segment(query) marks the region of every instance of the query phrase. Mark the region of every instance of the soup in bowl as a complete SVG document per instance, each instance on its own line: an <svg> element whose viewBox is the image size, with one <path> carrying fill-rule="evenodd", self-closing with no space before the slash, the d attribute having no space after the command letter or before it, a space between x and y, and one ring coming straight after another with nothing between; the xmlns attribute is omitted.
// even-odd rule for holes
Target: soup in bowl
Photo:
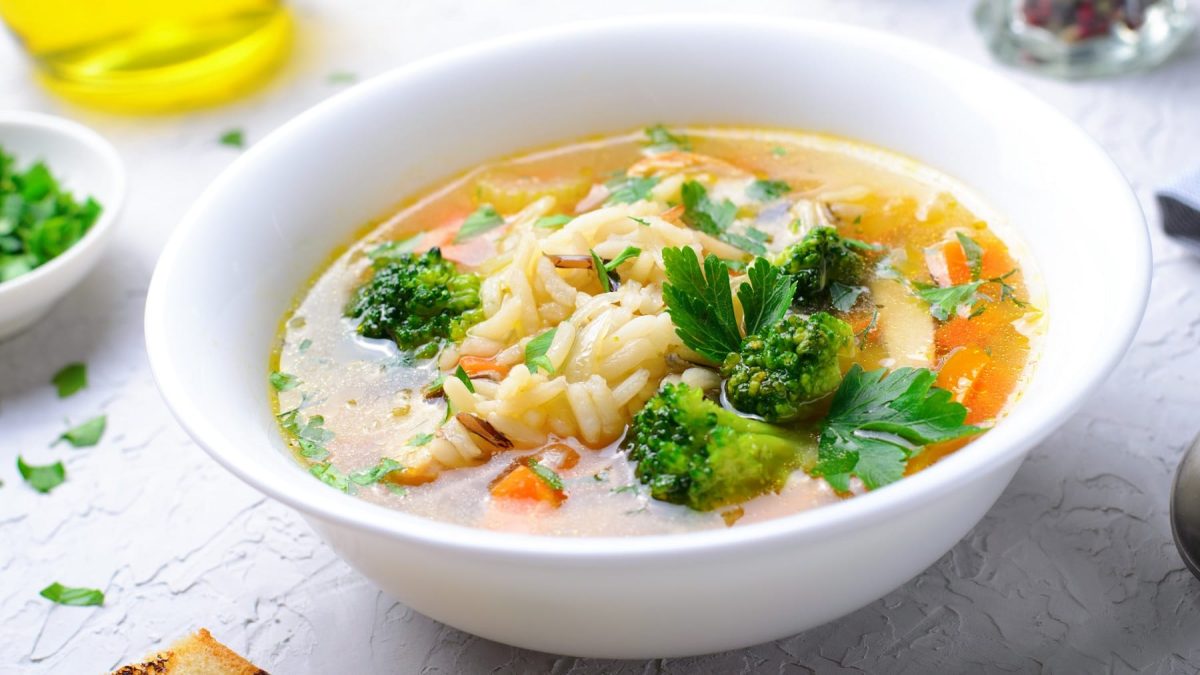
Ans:
<svg viewBox="0 0 1200 675"><path fill-rule="evenodd" d="M1123 354L1141 317L1148 286L1148 241L1137 201L1104 152L1064 117L997 75L912 43L864 30L774 19L669 16L559 28L456 51L386 74L321 104L250 149L200 198L163 253L147 300L147 345L156 380L182 425L213 457L249 484L300 512L337 553L385 591L432 618L488 638L544 651L606 657L676 656L736 648L800 632L876 600L933 563L982 518L1031 449L1079 406Z"/></svg>

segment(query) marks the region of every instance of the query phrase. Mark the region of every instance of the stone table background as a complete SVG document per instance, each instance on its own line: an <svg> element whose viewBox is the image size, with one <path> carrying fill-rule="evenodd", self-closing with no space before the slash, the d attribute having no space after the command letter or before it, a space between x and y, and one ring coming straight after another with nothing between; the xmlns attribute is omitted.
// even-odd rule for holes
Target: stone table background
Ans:
<svg viewBox="0 0 1200 675"><path fill-rule="evenodd" d="M301 29L297 51L281 75L265 90L226 107L180 116L131 119L77 109L47 95L34 84L14 42L0 34L0 108L41 110L81 120L113 140L129 166L131 191L116 243L95 272L34 329L0 345L0 652L0 673L106 671L200 625L275 674L390 672L453 673L504 671L569 673L802 672L1197 672L1200 668L1200 584L1188 574L1170 543L1167 491L1177 458L1200 424L1200 264L1152 228L1156 281L1146 321L1124 363L1084 408L1032 454L984 521L939 562L894 593L838 621L780 642L705 657L637 662L605 662L552 656L499 645L438 624L384 596L334 556L296 515L241 484L193 445L173 421L154 387L145 357L141 322L145 292L157 254L190 202L238 153L216 142L226 129L243 127L250 142L343 86L329 82L330 72L349 71L365 77L445 48L528 27L617 14L725 9L835 19L908 35L986 64L989 59L971 27L968 2L951 0L637 1L576 2L572 0L387 2L305 0L292 3ZM1126 172L1155 224L1152 189L1200 162L1200 38L1175 60L1151 74L1071 85L1010 73L1096 136ZM17 453L36 463L65 459L69 480L50 495L35 494L16 474ZM66 424L104 412L110 428L99 446L86 449L46 448ZM38 597L37 590L52 581L105 589L108 602L101 608L57 607ZM91 387L61 402L48 384L55 370L73 359L89 363Z"/></svg>

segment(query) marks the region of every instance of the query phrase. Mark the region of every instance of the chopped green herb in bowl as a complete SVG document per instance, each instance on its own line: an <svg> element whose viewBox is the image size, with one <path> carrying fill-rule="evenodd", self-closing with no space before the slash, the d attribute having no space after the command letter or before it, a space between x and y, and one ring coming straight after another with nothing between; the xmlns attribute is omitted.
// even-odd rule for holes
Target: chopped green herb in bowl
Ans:
<svg viewBox="0 0 1200 675"><path fill-rule="evenodd" d="M25 274L59 256L84 237L97 220L102 210L101 206L92 196L80 199L64 188L45 163L39 161L26 165L0 145L0 283Z"/></svg>

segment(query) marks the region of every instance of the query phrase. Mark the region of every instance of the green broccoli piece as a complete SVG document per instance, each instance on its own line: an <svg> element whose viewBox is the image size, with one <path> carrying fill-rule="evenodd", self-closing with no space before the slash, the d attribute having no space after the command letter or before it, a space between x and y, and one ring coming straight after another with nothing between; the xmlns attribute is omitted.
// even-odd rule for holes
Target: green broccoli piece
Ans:
<svg viewBox="0 0 1200 675"><path fill-rule="evenodd" d="M702 512L745 501L765 492L781 489L789 474L797 468L811 469L817 459L814 439L760 421L738 415L705 398L702 391L681 383L664 386L635 416L626 441L629 459L637 463L636 475L655 499L685 505Z"/></svg>
<svg viewBox="0 0 1200 675"><path fill-rule="evenodd" d="M760 334L747 335L739 351L728 356L722 367L722 374L725 379L725 395L730 404L740 411L758 416L769 422L786 422L811 413L816 403L834 392L841 382L840 356L854 345L852 328L847 324L823 311L809 316L789 315Z"/></svg>
<svg viewBox="0 0 1200 675"><path fill-rule="evenodd" d="M401 349L419 358L429 358L436 354L445 340L460 341L468 328L483 319L479 290L480 282L478 275L459 272L453 263L444 259L437 247L422 253L391 254L376 258L374 276L356 291L347 309L347 316L361 319L357 330L361 335L371 338L390 338Z"/></svg>
<svg viewBox="0 0 1200 675"><path fill-rule="evenodd" d="M862 285L869 275L871 262L869 254L874 249L870 244L841 236L834 227L821 226L809 231L801 241L789 247L776 256L774 263L795 279L797 284L796 300L800 305L808 307L824 307L831 305L830 286L835 283L850 286Z"/></svg>

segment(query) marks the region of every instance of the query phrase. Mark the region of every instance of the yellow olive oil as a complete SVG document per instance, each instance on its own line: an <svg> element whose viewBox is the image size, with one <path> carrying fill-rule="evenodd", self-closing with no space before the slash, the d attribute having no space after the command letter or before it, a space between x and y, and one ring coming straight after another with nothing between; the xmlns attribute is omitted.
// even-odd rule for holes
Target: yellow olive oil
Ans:
<svg viewBox="0 0 1200 675"><path fill-rule="evenodd" d="M291 20L280 0L0 0L0 15L40 68L44 80L52 90L86 105L129 112L178 111L220 102L238 95L262 83L287 52L291 38Z"/></svg>

